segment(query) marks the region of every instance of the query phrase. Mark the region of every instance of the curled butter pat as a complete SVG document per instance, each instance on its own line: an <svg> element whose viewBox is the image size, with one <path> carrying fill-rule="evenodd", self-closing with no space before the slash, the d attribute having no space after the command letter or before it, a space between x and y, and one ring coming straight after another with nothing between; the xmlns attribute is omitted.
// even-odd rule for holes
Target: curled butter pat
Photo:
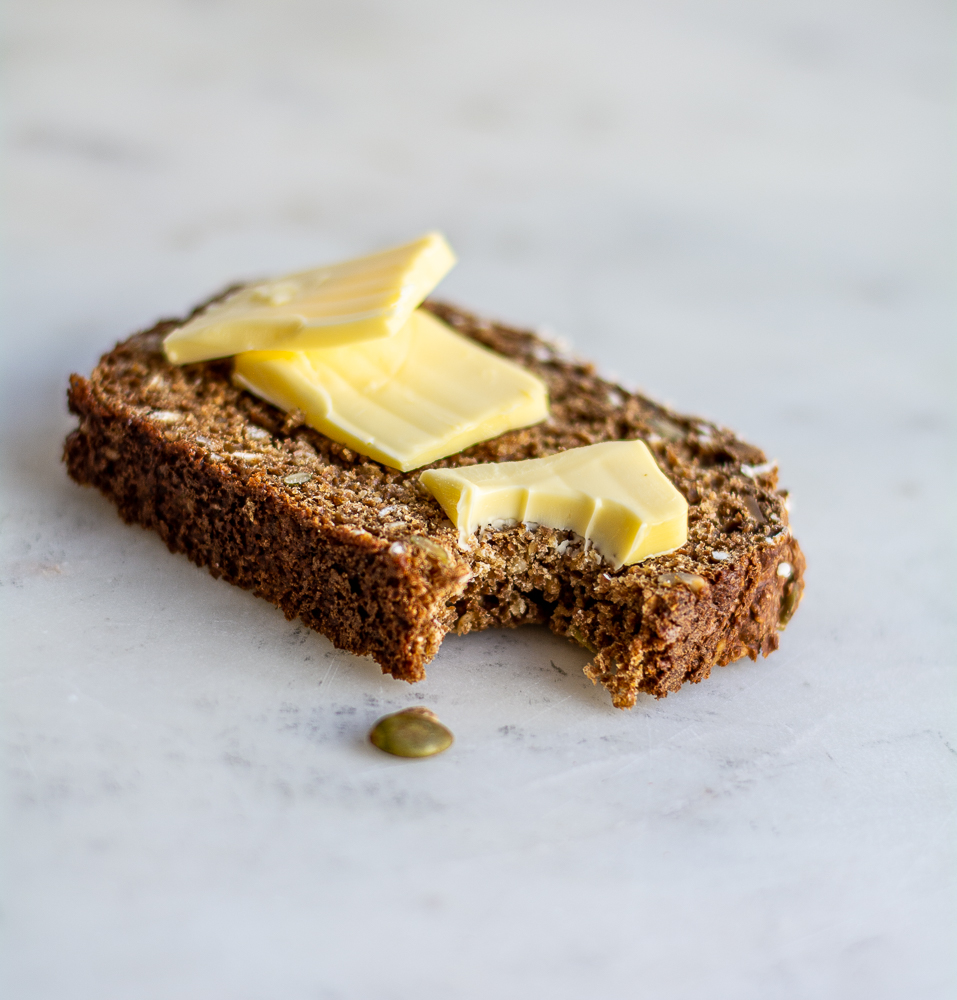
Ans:
<svg viewBox="0 0 957 1000"><path fill-rule="evenodd" d="M687 541L687 502L660 470L647 446L641 441L614 441L576 448L544 458L424 471L419 478L456 526L463 540L479 527L500 520L533 522L557 529L572 530L593 543L598 552L616 568L677 549Z"/></svg>
<svg viewBox="0 0 957 1000"><path fill-rule="evenodd" d="M328 437L386 465L407 472L509 430L540 422L548 416L547 389L542 381L524 369L463 336L424 310L415 310L402 330L391 337L320 350L297 352L247 352L235 357L233 380L238 385L285 410L301 409L308 424Z"/></svg>
<svg viewBox="0 0 957 1000"><path fill-rule="evenodd" d="M454 265L455 257L442 235L432 232L411 243L365 257L291 274L283 278L246 286L211 306L165 337L163 347L169 362L183 364L223 357L253 350L309 350L392 336L404 326L413 311Z"/></svg>

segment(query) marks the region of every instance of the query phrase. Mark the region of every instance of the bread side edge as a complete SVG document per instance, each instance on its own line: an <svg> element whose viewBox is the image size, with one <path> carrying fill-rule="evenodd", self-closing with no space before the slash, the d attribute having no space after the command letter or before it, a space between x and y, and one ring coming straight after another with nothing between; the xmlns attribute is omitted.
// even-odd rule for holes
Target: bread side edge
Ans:
<svg viewBox="0 0 957 1000"><path fill-rule="evenodd" d="M97 392L95 382L74 374L68 394L69 408L81 421L65 441L64 458L69 476L80 484L94 486L117 506L123 520L157 531L171 552L181 553L213 574L254 593L280 608L289 620L297 617L344 650L376 659L383 671L411 683L421 679L456 617L448 605L464 587L464 580L443 572L425 557L404 549L400 551L365 533L322 522L286 499L255 471L245 473L214 461L190 443L165 438L162 429Z"/></svg>

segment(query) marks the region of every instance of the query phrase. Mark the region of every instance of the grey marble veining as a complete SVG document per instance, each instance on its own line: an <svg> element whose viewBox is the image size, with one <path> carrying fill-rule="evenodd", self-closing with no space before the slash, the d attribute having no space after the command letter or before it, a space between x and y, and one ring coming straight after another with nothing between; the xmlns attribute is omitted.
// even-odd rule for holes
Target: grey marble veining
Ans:
<svg viewBox="0 0 957 1000"><path fill-rule="evenodd" d="M940 4L874 3L502 3L159 2L10 2L6 12L2 519L5 995L24 999L397 997L946 998L953 992L955 792L952 404L948 13ZM69 482L60 463L66 378L131 330L182 309L237 276L269 274L378 247L434 227L445 231L461 257L442 294L495 316L554 328L624 381L735 428L779 459L809 564L807 598L770 660L732 664L703 684L620 713L581 674L585 654L537 628L447 639L422 685L405 686L167 551L156 536L121 523L106 500ZM435 709L457 736L450 752L425 762L388 759L365 742L369 725L383 712L419 702Z"/></svg>

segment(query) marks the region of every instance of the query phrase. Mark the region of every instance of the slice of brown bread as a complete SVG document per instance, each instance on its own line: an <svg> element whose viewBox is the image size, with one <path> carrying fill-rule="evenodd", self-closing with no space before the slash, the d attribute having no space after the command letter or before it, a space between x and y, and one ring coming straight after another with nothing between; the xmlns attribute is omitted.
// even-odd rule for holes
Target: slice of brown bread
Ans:
<svg viewBox="0 0 957 1000"><path fill-rule="evenodd" d="M632 707L639 691L661 696L708 677L713 666L773 651L802 594L804 558L788 527L785 494L777 489L777 473L761 451L705 420L680 415L599 377L591 365L570 357L532 332L482 320L453 306L432 302L426 307L469 337L525 366L547 382L552 416L541 425L501 435L434 464L444 466L531 458L601 441L640 438L648 443L662 469L689 501L689 541L675 552L615 571L573 533L520 524L482 530L468 547L459 546L457 531L413 473L400 473L354 453L231 384L229 361L177 367L166 362L160 347L164 335L181 321L165 321L128 339L102 358L89 379L72 375L68 403L81 422L65 443L65 461L76 482L94 485L116 503L123 519L156 529L171 550L276 604L291 619L297 616L343 649L372 656L393 677L418 682L446 633L540 622L593 652L586 674L607 688L616 707Z"/></svg>

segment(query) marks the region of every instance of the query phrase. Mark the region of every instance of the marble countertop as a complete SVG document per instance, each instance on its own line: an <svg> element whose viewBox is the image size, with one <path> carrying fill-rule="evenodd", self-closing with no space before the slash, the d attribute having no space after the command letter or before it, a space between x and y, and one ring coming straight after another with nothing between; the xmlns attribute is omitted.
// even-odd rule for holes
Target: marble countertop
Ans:
<svg viewBox="0 0 957 1000"><path fill-rule="evenodd" d="M905 3L565 3L214 2L10 0L6 20L6 132L2 389L3 807L5 995L22 1000L180 998L319 1000L374 997L945 998L954 990L955 845L954 594L952 364L949 21L943 8ZM432 227L445 231L461 258L441 292L468 307L558 331L609 372L680 408L730 425L779 460L808 567L806 599L772 658L721 668L708 682L621 713L583 675L584 653L537 628L448 638L422 684L410 688L167 551L156 535L123 524L105 499L68 481L60 461L66 380L129 331L183 309L233 278L279 272L395 243ZM372 720L410 703L432 706L457 735L452 751L424 762L387 758L365 742Z"/></svg>

